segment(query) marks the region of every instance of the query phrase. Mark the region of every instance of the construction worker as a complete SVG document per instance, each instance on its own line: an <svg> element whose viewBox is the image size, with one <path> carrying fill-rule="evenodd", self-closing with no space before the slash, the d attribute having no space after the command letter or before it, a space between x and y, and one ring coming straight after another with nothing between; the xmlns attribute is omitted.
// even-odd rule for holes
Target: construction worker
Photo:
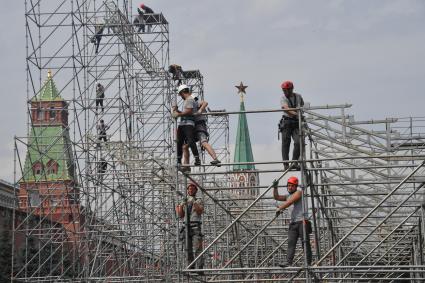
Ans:
<svg viewBox="0 0 425 283"><path fill-rule="evenodd" d="M169 72L172 74L172 79L178 82L176 83L179 85L183 84L182 83L183 75L183 71L181 66L176 64L173 64L169 66L168 71Z"/></svg>
<svg viewBox="0 0 425 283"><path fill-rule="evenodd" d="M104 122L104 120L100 120L100 122L97 126L98 136L98 141L97 146L100 147L100 143L103 139L104 142L107 142L107 129L109 129L109 126L106 126Z"/></svg>
<svg viewBox="0 0 425 283"><path fill-rule="evenodd" d="M292 266L298 238L302 238L302 246L304 250L304 243L306 247L307 263L311 266L312 258L311 245L310 243L309 234L311 234L311 222L304 219L303 205L302 196L303 192L301 188L298 188L298 177L292 176L287 181L287 190L290 195L279 195L278 190L278 182L276 179L273 183L273 198L278 201L283 201L284 203L278 206L276 210L276 215L278 215L284 210L293 205L293 209L292 209L288 234L288 241L287 260L286 264L279 264L283 267ZM304 234L304 229L306 230Z"/></svg>
<svg viewBox="0 0 425 283"><path fill-rule="evenodd" d="M185 224L180 231L179 240L186 243L187 256L188 264L192 262L203 250L202 218L202 215L204 211L204 207L202 199L196 197L198 189L194 183L190 183L187 187L187 196L180 204L176 206L176 212L179 218L181 219L185 218ZM197 261L196 268L202 270L204 262L202 257ZM195 268L194 264L191 268ZM188 230L186 234L186 229Z"/></svg>
<svg viewBox="0 0 425 283"><path fill-rule="evenodd" d="M154 15L154 11L150 8L144 4L142 3L140 6L140 7L144 12L144 21L146 24L148 28L147 27L147 32L151 32L151 25L156 22L153 13Z"/></svg>
<svg viewBox="0 0 425 283"><path fill-rule="evenodd" d="M95 23L95 35L91 38L91 42L95 44L96 48L95 52L97 55L99 48L100 42L104 31L105 25L101 23Z"/></svg>
<svg viewBox="0 0 425 283"><path fill-rule="evenodd" d="M102 107L101 108L102 114L104 111L104 105L103 105L105 94L105 90L104 86L100 83L98 83L96 89L96 113L98 109L98 106Z"/></svg>
<svg viewBox="0 0 425 283"><path fill-rule="evenodd" d="M143 11L139 8L137 8L138 15L135 18L133 22L134 25L138 27L138 28L137 32L140 33L140 31L145 32L145 24L144 15Z"/></svg>
<svg viewBox="0 0 425 283"><path fill-rule="evenodd" d="M102 157L97 165L97 172L99 177L97 183L98 184L102 183L104 178L104 174L106 173L108 164L106 160Z"/></svg>
<svg viewBox="0 0 425 283"><path fill-rule="evenodd" d="M294 142L293 153L292 160L297 161L300 155L300 144L299 121L299 116L297 111L287 109L300 107L304 106L304 102L302 97L300 94L293 92L294 86L291 81L286 81L281 84L281 86L283 93L281 100L281 106L284 110L282 118L279 124L279 129L282 135L282 155L283 161L289 161L289 152L291 140L291 136ZM292 163L292 169L297 170L301 170L298 162ZM284 163L285 170L289 169L288 168L290 163Z"/></svg>
<svg viewBox="0 0 425 283"><path fill-rule="evenodd" d="M184 172L191 169L188 167L182 167L181 164L183 152L183 146L186 142L190 148L195 159L195 165L199 166L201 163L197 146L195 140L195 119L193 115L196 108L195 101L191 95L190 88L186 85L180 85L177 91L181 98L184 100L183 111L179 111L175 105L173 108L172 116L175 118L181 117L179 125L177 131L177 160L179 168Z"/></svg>
<svg viewBox="0 0 425 283"><path fill-rule="evenodd" d="M205 149L212 158L213 159L209 164L221 167L221 162L219 161L215 152L211 145L208 143L208 139L209 135L208 133L206 116L201 114L205 112L206 107L208 106L208 102L204 100L204 101L199 102L198 98L199 94L197 93L193 93L192 96L194 98L196 107L195 107L194 111L196 139L200 142L201 146ZM184 164L189 164L189 155L188 146L186 143L183 148L184 150Z"/></svg>

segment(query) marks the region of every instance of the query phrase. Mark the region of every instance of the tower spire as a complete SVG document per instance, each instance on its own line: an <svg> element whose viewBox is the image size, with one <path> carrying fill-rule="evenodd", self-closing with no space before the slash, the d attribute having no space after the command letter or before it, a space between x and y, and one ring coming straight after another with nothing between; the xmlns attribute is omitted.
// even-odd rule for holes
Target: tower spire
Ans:
<svg viewBox="0 0 425 283"><path fill-rule="evenodd" d="M248 162L252 162L254 161L251 144L247 118L245 113L240 113L238 123L237 134L235 146L234 162L237 163ZM240 107L240 111L243 112L245 111L244 98L245 91L248 86L246 86L241 82L239 86L235 86L238 90L238 95L239 93L241 98ZM255 170L255 165L234 165L233 168L235 170Z"/></svg>

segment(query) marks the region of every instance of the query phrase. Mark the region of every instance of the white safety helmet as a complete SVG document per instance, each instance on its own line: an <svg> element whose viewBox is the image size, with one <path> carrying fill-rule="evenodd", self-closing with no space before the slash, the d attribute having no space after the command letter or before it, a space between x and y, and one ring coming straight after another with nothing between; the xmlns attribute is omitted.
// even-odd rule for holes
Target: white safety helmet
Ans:
<svg viewBox="0 0 425 283"><path fill-rule="evenodd" d="M192 98L196 100L199 96L199 93L193 93L191 94Z"/></svg>
<svg viewBox="0 0 425 283"><path fill-rule="evenodd" d="M177 90L177 93L180 94L180 92L186 89L188 89L190 92L190 90L189 86L188 86L184 84L183 84L179 86Z"/></svg>

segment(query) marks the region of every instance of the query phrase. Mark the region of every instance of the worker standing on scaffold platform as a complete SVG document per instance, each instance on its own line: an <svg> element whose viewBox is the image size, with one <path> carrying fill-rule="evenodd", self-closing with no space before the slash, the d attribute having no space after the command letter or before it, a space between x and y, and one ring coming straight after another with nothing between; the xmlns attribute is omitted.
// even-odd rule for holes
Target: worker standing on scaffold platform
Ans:
<svg viewBox="0 0 425 283"><path fill-rule="evenodd" d="M153 13L154 15L154 10L149 7L142 3L141 5L140 3L140 7L144 12L144 21L147 26L147 32L151 32L151 26L156 22Z"/></svg>
<svg viewBox="0 0 425 283"><path fill-rule="evenodd" d="M284 203L277 207L276 214L279 215L284 210L293 205L288 234L288 241L287 260L286 264L280 264L281 267L285 267L292 266L298 238L302 239L303 250L305 244L308 265L311 265L312 259L312 254L309 236L312 231L311 222L304 218L303 202L302 197L303 192L301 188L298 188L298 178L293 176L288 179L287 184L287 190L290 195L279 195L278 190L278 182L276 179L273 183L273 199L280 201L284 201ZM305 211L307 211L307 204L305 201ZM306 229L304 234L304 228Z"/></svg>
<svg viewBox="0 0 425 283"><path fill-rule="evenodd" d="M137 8L138 16L137 14L133 22L133 23L137 28L138 26L137 32L140 33L140 31L145 32L145 26L144 13L141 9Z"/></svg>
<svg viewBox="0 0 425 283"><path fill-rule="evenodd" d="M188 264L190 264L198 255L202 253L203 249L202 219L202 215L204 211L204 207L202 199L195 197L198 190L197 186L193 183L190 183L187 187L187 196L180 204L176 206L176 212L179 218L182 219L185 217L185 224L180 231L179 236L179 241L186 243L186 248ZM203 269L203 256L197 261L196 268L199 269ZM195 265L192 265L191 269L195 268Z"/></svg>
<svg viewBox="0 0 425 283"><path fill-rule="evenodd" d="M302 97L300 94L293 92L294 86L291 81L286 81L281 84L282 90L284 94L281 99L281 107L285 110L279 124L279 129L282 135L282 155L283 161L289 161L289 153L291 140L291 136L294 142L292 161L295 161L299 159L300 155L300 141L299 122L299 118L298 111L290 110L286 109L292 108L296 108L304 106L304 102ZM301 170L297 161L292 165L292 169L297 170ZM285 170L289 169L289 163L284 163Z"/></svg>
<svg viewBox="0 0 425 283"><path fill-rule="evenodd" d="M184 101L183 107L183 111L179 111L175 105L173 108L172 116L175 118L181 117L179 125L177 131L177 162L180 170L185 171L189 171L190 167L187 166L183 167L181 166L183 153L183 146L186 142L189 146L195 159L195 165L197 166L201 165L198 149L195 140L195 119L193 115L195 107L195 101L191 95L190 88L185 84L179 86L177 91L180 96Z"/></svg>

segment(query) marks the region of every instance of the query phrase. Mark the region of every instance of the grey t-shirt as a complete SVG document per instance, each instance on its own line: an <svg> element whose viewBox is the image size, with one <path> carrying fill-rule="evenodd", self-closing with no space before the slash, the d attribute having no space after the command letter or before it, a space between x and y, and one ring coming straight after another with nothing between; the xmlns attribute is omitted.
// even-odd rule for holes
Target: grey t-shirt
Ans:
<svg viewBox="0 0 425 283"><path fill-rule="evenodd" d="M183 106L183 111L184 111L189 108L192 109L193 113L195 112L196 103L194 99L190 96L189 97L185 99ZM179 125L181 126L186 125L190 125L195 126L195 122L193 114L189 116L182 116L180 119L180 121Z"/></svg>
<svg viewBox="0 0 425 283"><path fill-rule="evenodd" d="M193 207L193 204L196 203L202 206L203 206L203 203L202 199L190 196L189 195L187 202L191 207L190 222L201 222L202 220L202 215L198 215ZM185 208L184 209L186 213L186 203L183 202L179 205L181 205Z"/></svg>
<svg viewBox="0 0 425 283"><path fill-rule="evenodd" d="M303 219L303 214L302 199L300 199L292 205L291 218L291 223L293 222L302 221ZM297 188L297 191L303 192L301 188ZM308 208L307 205L307 201L306 203L306 212ZM292 196L290 195L287 197L289 198Z"/></svg>
<svg viewBox="0 0 425 283"><path fill-rule="evenodd" d="M281 107L285 106L283 105L288 105L289 108L293 108L300 107L304 106L304 102L302 97L301 95L297 93L293 93L293 95L292 96L288 98L283 94L281 98ZM283 112L283 116L287 117L291 117L285 112Z"/></svg>

